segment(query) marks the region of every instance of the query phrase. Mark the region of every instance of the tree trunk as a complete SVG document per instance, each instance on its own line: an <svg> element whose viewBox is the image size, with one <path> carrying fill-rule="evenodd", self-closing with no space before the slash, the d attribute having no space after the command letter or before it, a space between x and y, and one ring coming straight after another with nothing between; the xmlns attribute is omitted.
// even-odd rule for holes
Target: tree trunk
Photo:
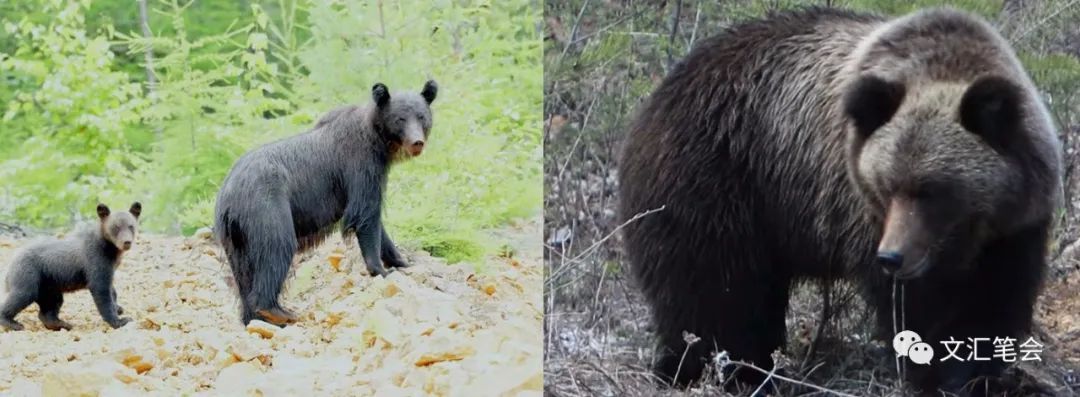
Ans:
<svg viewBox="0 0 1080 397"><path fill-rule="evenodd" d="M152 45L148 43L144 53L145 63L145 69L147 76L148 86L148 90L152 98L156 92L157 84L157 80L153 66L153 54ZM146 0L137 0L140 17L140 25L143 38L149 40L151 37ZM161 126L155 127L155 141L160 141L162 133Z"/></svg>

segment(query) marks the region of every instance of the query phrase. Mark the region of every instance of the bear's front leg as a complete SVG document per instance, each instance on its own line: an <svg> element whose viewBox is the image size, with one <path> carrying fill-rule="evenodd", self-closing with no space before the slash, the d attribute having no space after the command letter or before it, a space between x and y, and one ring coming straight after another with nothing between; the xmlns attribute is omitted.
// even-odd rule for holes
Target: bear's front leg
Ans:
<svg viewBox="0 0 1080 397"><path fill-rule="evenodd" d="M369 274L373 276L385 276L389 274L388 269L383 266L381 261L382 255L382 229L381 222L378 211L375 210L373 215L370 215L367 220L360 222L356 229L356 236Z"/></svg>
<svg viewBox="0 0 1080 397"><path fill-rule="evenodd" d="M934 349L932 362L928 365L908 364L910 380L925 393L936 393L938 389L956 394L973 396L1013 394L1001 389L1005 383L999 378L1010 364L1021 360L1020 345L1028 341L1032 327L1035 302L1046 266L1044 255L1048 227L1037 226L989 242L968 269L960 274L937 273L909 282L905 294L909 329L918 332ZM995 355L999 347L1003 350L1015 353L1007 362L1003 355Z"/></svg>
<svg viewBox="0 0 1080 397"><path fill-rule="evenodd" d="M116 292L115 287L111 287L111 293L115 308L116 308L116 312L119 316L124 314L124 310L123 309L118 303L117 293Z"/></svg>
<svg viewBox="0 0 1080 397"><path fill-rule="evenodd" d="M383 249L384 243L382 238L384 234L381 218L382 194L381 183L368 183L355 186L350 192L350 198L345 210L343 230L355 232L369 275L375 276L380 275L385 277L390 271L382 265ZM361 180L369 180L374 178L366 177L356 177Z"/></svg>
<svg viewBox="0 0 1080 397"><path fill-rule="evenodd" d="M384 226L382 229L382 260L386 267L393 268L402 268L410 266L405 261L403 257L399 252L387 233Z"/></svg>
<svg viewBox="0 0 1080 397"><path fill-rule="evenodd" d="M131 321L130 318L120 317L116 312L116 304L113 298L112 279L112 274L108 271L99 271L91 275L88 286L96 306L104 321L109 324L112 328L119 328Z"/></svg>

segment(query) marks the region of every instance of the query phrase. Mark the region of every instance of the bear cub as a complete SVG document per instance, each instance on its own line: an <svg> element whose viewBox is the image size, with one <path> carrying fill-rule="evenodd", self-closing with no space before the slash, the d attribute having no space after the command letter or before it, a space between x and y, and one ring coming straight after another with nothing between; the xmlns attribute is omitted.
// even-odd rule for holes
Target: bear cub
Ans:
<svg viewBox="0 0 1080 397"><path fill-rule="evenodd" d="M88 288L103 319L113 328L119 328L129 322L130 318L122 317L123 309L118 305L113 277L124 253L132 248L136 234L142 204L135 201L127 211L113 212L104 204L98 204L97 209L99 220L97 227L86 227L63 239L54 239L38 242L29 246L13 260L5 280L9 293L0 310L0 325L10 330L22 330L24 326L15 320L15 316L32 303L37 303L40 311L39 318L46 328L51 330L72 329L71 325L58 317L63 301L63 294Z"/></svg>

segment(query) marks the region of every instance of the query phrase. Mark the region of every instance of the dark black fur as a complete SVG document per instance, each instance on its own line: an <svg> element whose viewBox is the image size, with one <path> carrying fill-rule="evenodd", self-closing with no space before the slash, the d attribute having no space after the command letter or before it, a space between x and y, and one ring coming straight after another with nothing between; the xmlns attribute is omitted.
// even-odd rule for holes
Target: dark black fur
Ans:
<svg viewBox="0 0 1080 397"><path fill-rule="evenodd" d="M115 269L119 266L123 252L130 249L135 237L138 218L141 212L141 204L135 202L127 212L112 213L103 203L98 205L99 225L85 227L66 239L45 241L33 244L14 259L6 279L9 293L0 311L0 325L13 330L22 330L23 326L14 317L32 303L37 303L40 309L39 317L45 327L52 330L71 329L71 325L58 317L63 301L63 294L88 288L104 321L114 328L118 328L129 322L129 318L119 317L125 311L118 305L116 291L113 284Z"/></svg>
<svg viewBox="0 0 1080 397"><path fill-rule="evenodd" d="M850 89L849 94L844 100L844 109L846 114L852 115L853 122L858 132L866 137L891 119L903 100L905 89L903 85L896 83L890 83L874 76L868 76L857 81Z"/></svg>
<svg viewBox="0 0 1080 397"><path fill-rule="evenodd" d="M881 337L892 340L892 281L874 261L883 230L882 209L894 193L928 205L943 223L964 217L972 223L946 223L957 234L929 236L971 258L970 266L943 260L920 277L905 281L906 324L938 350L948 337L1023 337L1028 331L1045 264L1045 252L1060 175L1060 156L1052 128L1034 100L1022 71L1003 59L1000 45L968 17L945 11L922 15L932 33L897 35L897 45L927 48L927 70L852 79L847 57L882 19L833 9L787 12L742 24L701 42L670 73L639 110L627 136L620 164L620 216L624 219L664 206L661 210L626 225L623 248L651 310L659 344L654 370L663 379L682 385L702 377L709 353L718 349L767 369L774 365L769 354L785 344L785 318L791 285L798 280L852 278L863 286L867 301L876 309ZM972 133L985 138L1008 162L976 163L963 172L939 170L940 182L922 179L935 171L912 167L927 164L954 165L949 161L906 162L926 155L920 147L903 145L954 139L951 148L930 148L952 155L952 148L982 148ZM889 134L917 137L898 140L893 154L878 146L882 170L894 169L895 179L914 184L889 183L906 191L886 192L882 181L863 181L852 172L868 138L897 115L899 106L910 124L893 123ZM938 388L955 391L979 376L1000 374L1002 364L952 363L908 367L911 380L929 394ZM941 100L942 109L933 109L934 94L914 98L918 112L906 107L905 79L972 83L960 106ZM954 189L972 175L1007 186L986 194ZM996 68L1009 74L1007 78L972 79ZM739 379L757 385L764 376L744 371ZM697 334L702 340L687 349L682 332ZM978 173L986 163L1009 170L998 174ZM889 72L896 63L867 66ZM901 47L899 59L919 50ZM936 205L923 194L934 195L946 205ZM936 34L938 30L957 31L965 35ZM837 89L851 79L855 81L847 90ZM927 122L907 114L927 114ZM948 46L926 42L949 39ZM941 129L940 139L926 132Z"/></svg>
<svg viewBox="0 0 1080 397"><path fill-rule="evenodd" d="M395 161L410 157L410 149L419 155L432 124L430 105L436 97L437 85L430 80L420 93L395 93L392 98L386 86L380 83L372 88L372 105L342 107L329 112L308 132L262 146L242 156L227 176L218 195L215 212L215 234L223 246L232 269L242 304L242 320L245 324L255 318L281 325L295 321L296 316L280 306L278 300L294 255L320 243L340 220L344 232L355 232L368 270L372 275L386 275L390 268L408 266L383 228L381 211L388 170Z"/></svg>

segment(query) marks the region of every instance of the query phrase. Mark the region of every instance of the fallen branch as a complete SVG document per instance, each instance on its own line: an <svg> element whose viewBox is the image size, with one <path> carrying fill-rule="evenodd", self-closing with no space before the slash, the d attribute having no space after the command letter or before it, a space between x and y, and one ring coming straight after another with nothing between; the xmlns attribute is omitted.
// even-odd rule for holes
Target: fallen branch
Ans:
<svg viewBox="0 0 1080 397"><path fill-rule="evenodd" d="M0 223L0 233L6 233L13 234L24 237L27 236L27 232L22 228L18 226L4 223Z"/></svg>
<svg viewBox="0 0 1080 397"><path fill-rule="evenodd" d="M717 353L716 362L720 374L727 366L734 365L754 370L766 375L768 377L757 390L762 390L762 386L773 378L794 384L810 388L820 392L831 394L844 397L857 397L854 395L830 389L774 373L778 369L774 367L773 371L768 371L749 363L728 359L726 352Z"/></svg>
<svg viewBox="0 0 1080 397"><path fill-rule="evenodd" d="M666 205L662 205L661 207L645 211L637 214L617 227L610 233L587 248L582 252L570 260L573 261L577 261L586 256L616 234L623 228L640 219L651 214L662 211L666 208Z"/></svg>
<svg viewBox="0 0 1080 397"><path fill-rule="evenodd" d="M579 261L619 232L623 228L636 221L644 217L663 210L666 208L666 204L661 207L645 211L637 214L617 227L611 232L599 240L594 243L579 254L571 258L562 260L561 262L575 263ZM562 266L550 275L546 283L548 288L564 273L570 268L567 266Z"/></svg>

